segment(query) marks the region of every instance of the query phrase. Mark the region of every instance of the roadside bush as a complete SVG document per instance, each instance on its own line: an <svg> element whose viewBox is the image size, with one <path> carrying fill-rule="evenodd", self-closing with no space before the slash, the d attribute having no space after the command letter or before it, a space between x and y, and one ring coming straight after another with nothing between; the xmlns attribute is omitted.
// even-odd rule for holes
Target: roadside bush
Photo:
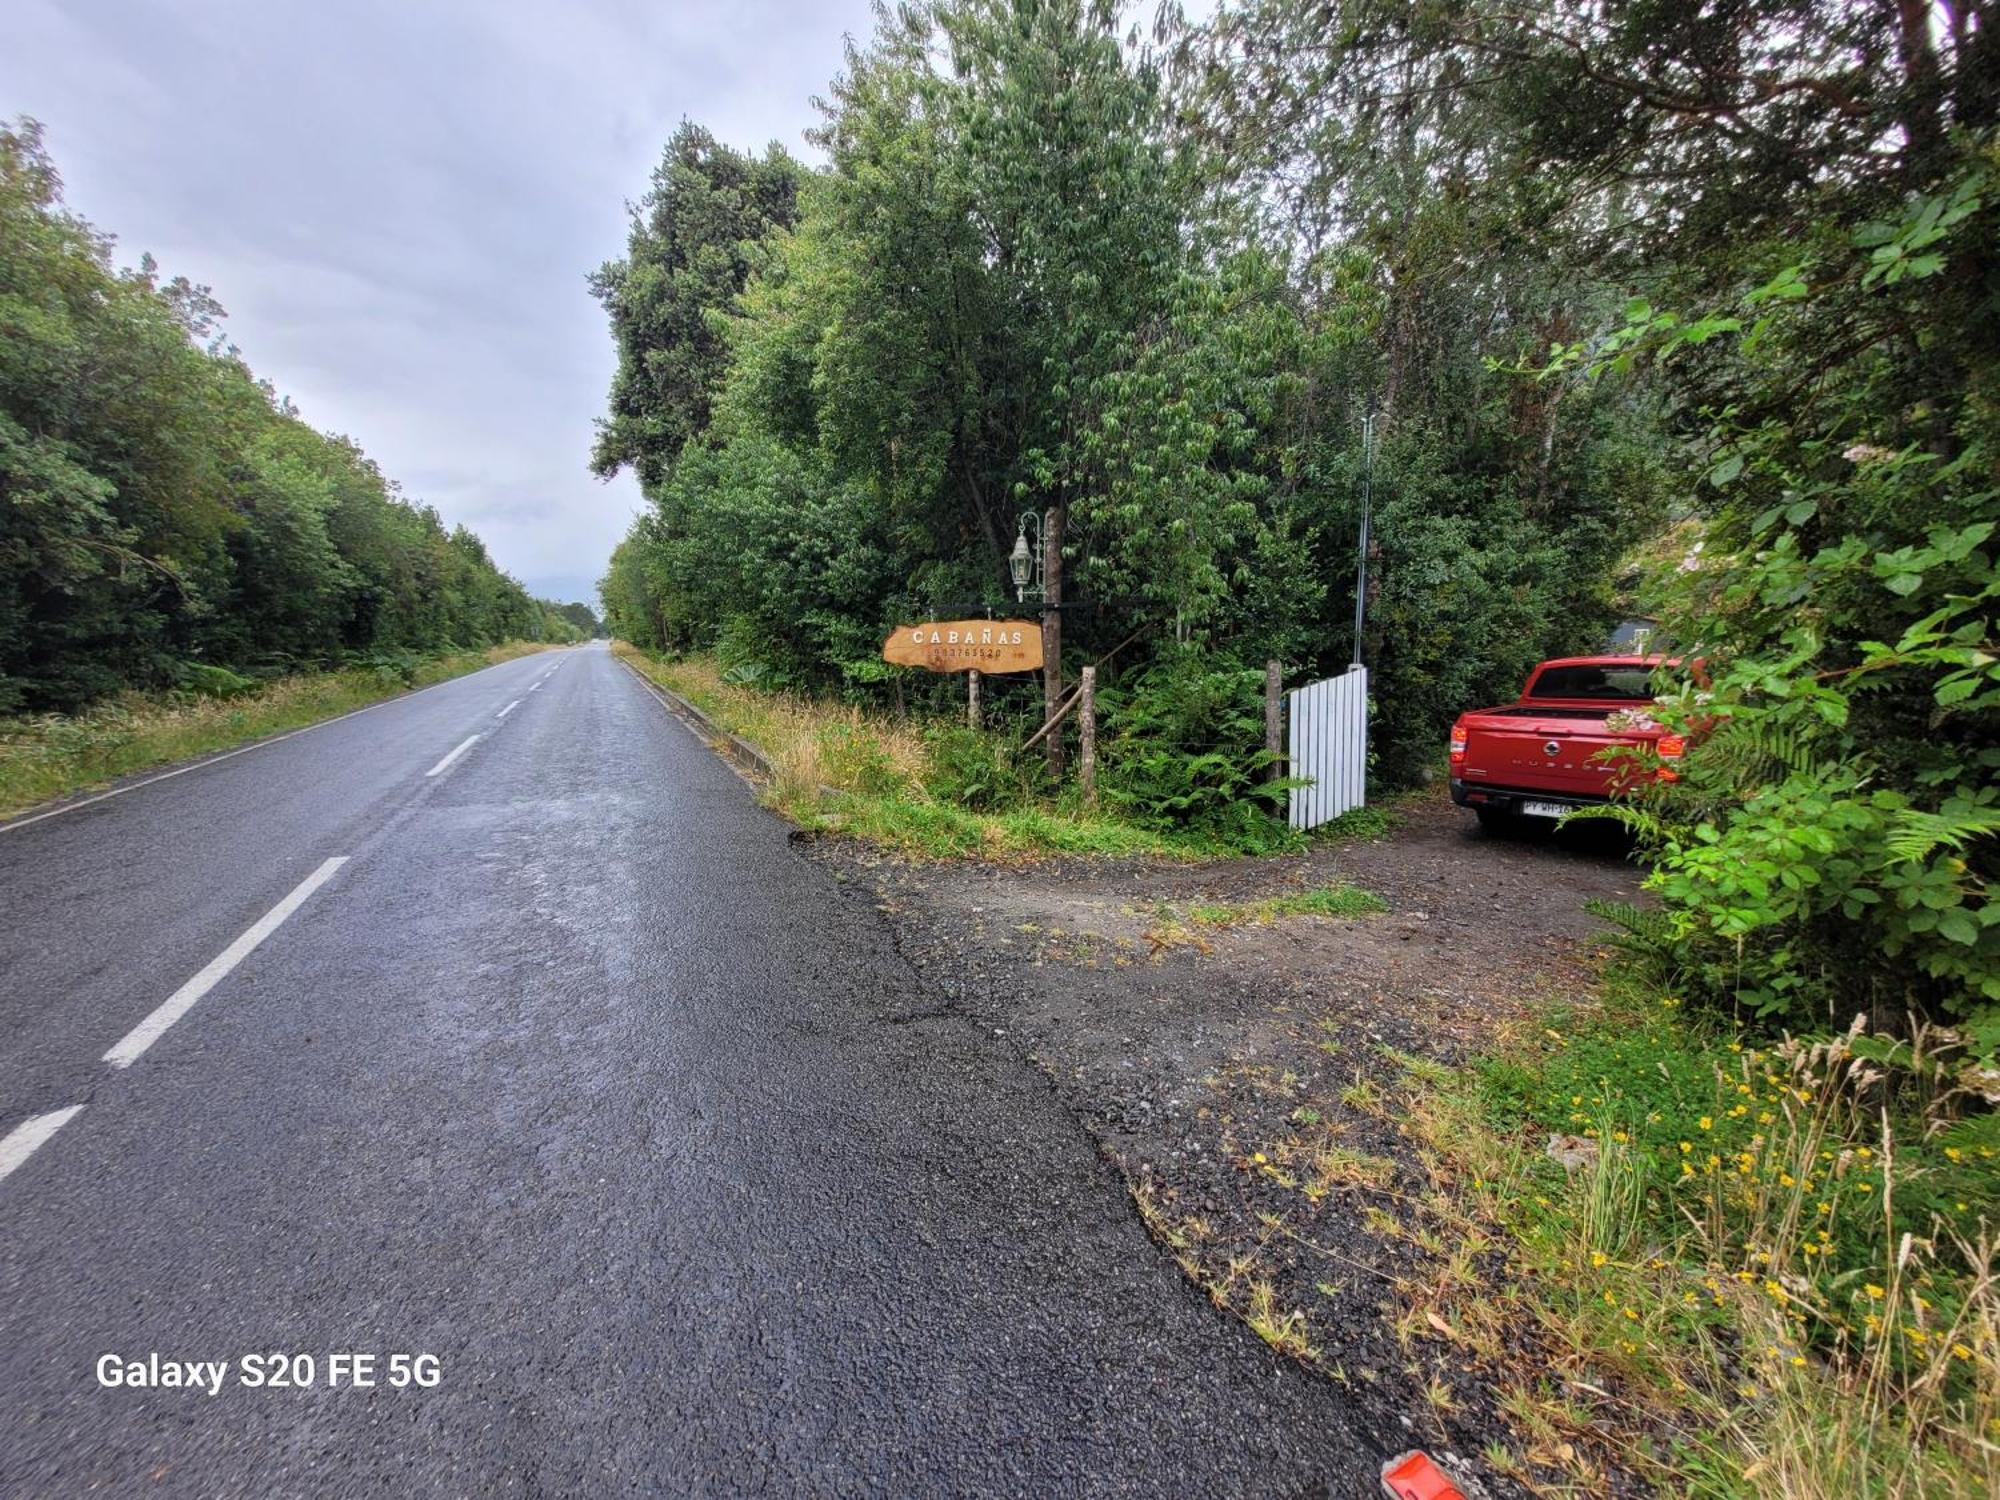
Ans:
<svg viewBox="0 0 2000 1500"><path fill-rule="evenodd" d="M1184 829L1253 852L1279 846L1292 836L1273 815L1289 783L1265 780L1274 758L1265 747L1262 708L1263 673L1225 656L1190 648L1169 652L1129 685L1099 695L1107 729L1100 782L1105 801L1142 825Z"/></svg>
<svg viewBox="0 0 2000 1500"><path fill-rule="evenodd" d="M1621 816L1640 832L1666 916L1655 936L1679 983L1774 1026L1837 1031L1857 1012L1892 1028L1930 1017L1957 1024L1980 1056L2000 1055L2000 908L1991 900L2000 818L2000 641L1994 638L1999 441L1990 404L1972 396L1997 376L1983 347L1913 354L1904 332L1924 323L1927 282L1992 234L1994 214L1977 212L1990 185L1978 171L1949 191L1913 202L1898 222L1865 226L1820 265L1789 267L1723 313L1685 319L1636 301L1593 367L1614 369L1636 358L1721 361L1740 398L1713 418L1708 479L1719 499L1696 548L1670 566L1664 584L1668 636L1704 672L1669 688L1658 716L1689 741L1680 779ZM1858 351L1830 363L1819 356L1829 319L1860 331ZM1939 384L1937 365L1962 359L1955 384ZM1806 365L1821 370L1809 396L1795 376Z"/></svg>
<svg viewBox="0 0 2000 1500"><path fill-rule="evenodd" d="M412 686L426 659L422 654L406 651L375 651L359 655L352 660L353 669L364 672L385 685Z"/></svg>
<svg viewBox="0 0 2000 1500"><path fill-rule="evenodd" d="M999 736L960 725L941 725L932 727L924 736L931 763L928 785L934 796L977 812L1006 812L1020 807L1032 800L1032 787L1015 748Z"/></svg>
<svg viewBox="0 0 2000 1500"><path fill-rule="evenodd" d="M259 685L256 681L216 665L197 662L184 662L179 665L177 672L181 689L197 697L210 698L229 698L255 691Z"/></svg>

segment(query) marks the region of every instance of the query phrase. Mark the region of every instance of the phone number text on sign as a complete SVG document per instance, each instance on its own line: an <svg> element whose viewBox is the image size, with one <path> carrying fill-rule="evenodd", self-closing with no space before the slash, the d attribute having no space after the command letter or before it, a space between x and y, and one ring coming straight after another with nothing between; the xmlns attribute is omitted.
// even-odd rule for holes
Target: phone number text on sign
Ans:
<svg viewBox="0 0 2000 1500"><path fill-rule="evenodd" d="M99 1385L106 1388L183 1389L215 1396L229 1383L252 1389L431 1389L442 1381L440 1358L430 1353L377 1355L372 1353L338 1352L320 1355L278 1352L245 1355L233 1360L184 1360L165 1357L153 1352L140 1357L108 1353L96 1360L95 1373Z"/></svg>

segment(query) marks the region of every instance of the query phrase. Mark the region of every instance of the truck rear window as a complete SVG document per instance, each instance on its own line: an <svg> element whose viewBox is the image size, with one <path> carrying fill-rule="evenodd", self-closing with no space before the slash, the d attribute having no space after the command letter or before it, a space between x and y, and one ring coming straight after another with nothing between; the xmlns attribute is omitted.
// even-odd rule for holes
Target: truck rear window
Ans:
<svg viewBox="0 0 2000 1500"><path fill-rule="evenodd" d="M1651 702L1655 695L1652 685L1652 669L1641 662L1630 665L1567 665L1544 668L1534 680L1527 696L1535 698L1629 702Z"/></svg>

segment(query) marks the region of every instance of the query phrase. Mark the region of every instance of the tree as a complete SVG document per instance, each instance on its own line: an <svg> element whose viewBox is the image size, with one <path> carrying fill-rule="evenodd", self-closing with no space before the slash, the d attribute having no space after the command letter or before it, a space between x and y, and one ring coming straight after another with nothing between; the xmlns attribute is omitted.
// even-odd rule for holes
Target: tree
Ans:
<svg viewBox="0 0 2000 1500"><path fill-rule="evenodd" d="M646 197L632 209L626 259L606 263L590 278L590 289L607 313L619 355L606 418L600 424L591 467L603 478L631 466L649 493L663 481L684 446L704 432L727 352L715 320L744 288L758 240L793 222L801 169L776 145L760 160L721 146L701 127L684 122L669 142Z"/></svg>
<svg viewBox="0 0 2000 1500"><path fill-rule="evenodd" d="M350 651L478 645L541 627L536 605L493 565L475 538L449 539L435 513L410 507L352 443L313 431L250 372L221 336L222 310L206 289L181 279L162 284L150 259L128 272L113 268L110 241L67 210L38 126L28 121L0 132L0 498L0 712L71 709L124 687L174 687L194 662L269 671L334 664Z"/></svg>

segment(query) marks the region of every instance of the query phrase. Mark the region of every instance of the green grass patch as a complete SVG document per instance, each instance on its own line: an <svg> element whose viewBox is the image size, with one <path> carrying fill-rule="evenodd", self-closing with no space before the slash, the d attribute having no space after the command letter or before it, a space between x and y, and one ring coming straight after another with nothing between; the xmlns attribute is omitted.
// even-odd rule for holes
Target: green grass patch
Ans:
<svg viewBox="0 0 2000 1500"><path fill-rule="evenodd" d="M1312 830L1308 836L1313 843L1327 843L1381 839L1396 831L1405 820L1393 805L1385 806L1371 804L1351 809Z"/></svg>
<svg viewBox="0 0 2000 1500"><path fill-rule="evenodd" d="M1436 1201L1453 1206L1459 1242L1501 1249L1506 1268L1470 1286L1412 1286L1411 1303L1453 1318L1531 1328L1572 1375L1569 1396L1551 1394L1541 1366L1500 1375L1526 1461L1593 1485L1589 1454L1623 1456L1666 1494L1984 1496L2000 1492L2000 1312L1993 1225L2000 1221L2000 1135L1961 1042L1939 1035L1898 1043L1859 1032L1774 1043L1683 1011L1676 997L1615 974L1599 1007L1551 1010L1465 1070L1389 1057L1402 1071L1387 1106L1424 1150Z"/></svg>
<svg viewBox="0 0 2000 1500"><path fill-rule="evenodd" d="M1185 909L1186 920L1200 926L1225 927L1248 924L1266 924L1288 917L1310 916L1356 918L1388 911L1387 904L1377 895L1358 886L1342 883L1236 904L1196 904Z"/></svg>
<svg viewBox="0 0 2000 1500"><path fill-rule="evenodd" d="M1143 828L1102 808L1084 809L1071 792L1053 800L1037 794L1033 772L1013 766L1002 743L959 726L918 720L729 681L709 658L658 659L620 642L612 649L642 674L693 703L720 728L755 745L771 763L772 775L763 795L767 804L804 830L862 838L923 859L1023 859L1052 854L1217 858L1244 852L1220 840Z"/></svg>
<svg viewBox="0 0 2000 1500"><path fill-rule="evenodd" d="M271 734L296 729L546 647L533 643L512 644L430 658L385 658L377 665L337 672L296 675L259 683L211 667L196 677L200 691L158 695L129 694L74 716L47 715L0 720L0 818L13 816L50 800L98 786L116 778L236 747Z"/></svg>

